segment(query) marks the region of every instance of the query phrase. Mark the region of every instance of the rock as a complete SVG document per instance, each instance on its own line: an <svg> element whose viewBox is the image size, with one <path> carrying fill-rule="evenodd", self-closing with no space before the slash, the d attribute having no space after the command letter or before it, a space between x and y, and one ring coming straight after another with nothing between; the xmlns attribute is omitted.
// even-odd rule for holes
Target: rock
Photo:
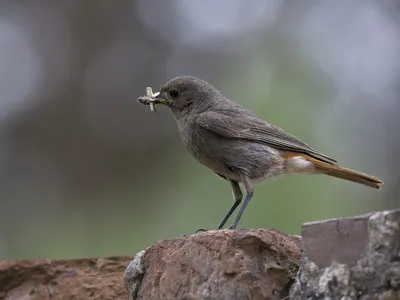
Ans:
<svg viewBox="0 0 400 300"><path fill-rule="evenodd" d="M0 300L15 300L19 299L28 300L40 300L49 299L53 300L72 299L77 300L84 299L125 300L127 297L123 284L122 277L123 272L132 257L110 257L106 258L95 258L64 260L41 260L19 261L0 261Z"/></svg>
<svg viewBox="0 0 400 300"><path fill-rule="evenodd" d="M301 238L297 236L290 236L274 230L256 229L258 230L231 230L209 231L177 239L158 242L153 246L139 253L125 270L125 284L130 300L143 299L149 300L188 299L204 300L208 299L219 300L241 299L239 300L275 299L280 300L287 297L299 265L301 254Z"/></svg>
<svg viewBox="0 0 400 300"><path fill-rule="evenodd" d="M345 300L356 299L366 300L371 299L384 299L391 300L400 299L400 210L373 213L357 217L331 220L303 224L303 243L304 251L301 266L296 281L291 290L290 298L294 300L307 299L341 299Z"/></svg>

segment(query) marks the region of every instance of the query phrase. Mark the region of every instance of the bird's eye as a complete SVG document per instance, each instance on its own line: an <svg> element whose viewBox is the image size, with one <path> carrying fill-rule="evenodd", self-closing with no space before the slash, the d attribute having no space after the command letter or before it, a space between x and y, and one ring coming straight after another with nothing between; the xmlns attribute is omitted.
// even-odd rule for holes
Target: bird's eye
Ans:
<svg viewBox="0 0 400 300"><path fill-rule="evenodd" d="M171 90L169 93L172 98L176 98L178 96L179 92L176 90Z"/></svg>

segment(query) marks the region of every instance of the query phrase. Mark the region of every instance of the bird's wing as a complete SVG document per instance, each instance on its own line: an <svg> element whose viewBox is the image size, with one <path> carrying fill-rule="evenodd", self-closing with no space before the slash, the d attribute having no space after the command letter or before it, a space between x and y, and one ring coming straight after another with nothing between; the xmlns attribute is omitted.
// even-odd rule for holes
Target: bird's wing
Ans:
<svg viewBox="0 0 400 300"><path fill-rule="evenodd" d="M293 136L287 133L282 129L261 120L251 113L247 113L244 111L237 112L229 110L225 112L214 112L216 111L201 113L196 118L196 123L203 128L212 132L220 136L228 138L246 140L264 144L281 150L297 152L307 154L323 161L334 164L338 161L317 151ZM243 118L243 113L246 113L246 118Z"/></svg>

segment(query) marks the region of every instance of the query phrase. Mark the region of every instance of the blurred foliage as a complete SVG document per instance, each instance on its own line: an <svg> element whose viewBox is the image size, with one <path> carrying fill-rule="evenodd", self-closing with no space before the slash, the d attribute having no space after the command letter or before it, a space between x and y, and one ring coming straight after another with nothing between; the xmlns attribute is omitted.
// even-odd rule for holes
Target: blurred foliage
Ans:
<svg viewBox="0 0 400 300"><path fill-rule="evenodd" d="M255 195L238 227L245 228L275 228L290 233L300 233L302 222L360 214L374 210L398 207L399 165L396 154L400 147L397 130L399 125L400 31L397 21L400 9L390 2L338 1L334 2L259 0L245 2L237 0L211 1L170 1L124 0L118 1L37 0L33 1L0 1L0 88L2 95L0 102L0 257L5 259L42 257L63 258L114 255L132 255L159 240L192 233L199 228L214 229L232 204L230 185L196 162L181 146L173 117L167 109L159 108L160 115L152 114L134 100L149 86L156 90L171 77L188 74L200 77L215 85L224 95L254 111L261 117L285 129L324 153L336 158L344 165L382 178L386 182L381 192L354 184L322 176L289 176L269 181L255 188Z"/></svg>

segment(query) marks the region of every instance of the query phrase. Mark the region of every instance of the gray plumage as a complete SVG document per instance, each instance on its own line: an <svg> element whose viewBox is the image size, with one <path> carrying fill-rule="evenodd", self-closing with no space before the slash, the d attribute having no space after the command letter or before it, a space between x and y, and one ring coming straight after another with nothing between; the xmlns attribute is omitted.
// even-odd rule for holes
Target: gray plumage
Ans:
<svg viewBox="0 0 400 300"><path fill-rule="evenodd" d="M200 79L190 76L181 76L171 80L161 88L159 97L168 99L168 104L175 116L182 141L189 152L203 164L228 179L241 182L240 175L246 175L254 181L267 176L279 175L283 173L281 158L276 148L280 149L305 153L314 156L320 156L328 162L336 161L318 152L303 142L277 127L257 118L252 112L226 98L212 85ZM172 90L178 91L178 96L175 100L168 93Z"/></svg>
<svg viewBox="0 0 400 300"><path fill-rule="evenodd" d="M337 165L335 160L317 151L280 128L260 119L250 111L224 97L215 87L201 79L190 76L182 76L172 79L162 86L158 95L153 101L170 107L176 120L182 142L189 152L201 163L223 178L231 182L235 202L217 229L222 227L241 201L242 194L238 183L243 183L247 193L246 199L235 221L230 228L235 228L253 193L253 183L260 182L270 177L282 175L287 173L320 173L309 160L299 161L293 160L289 166L284 153L291 153L303 154L324 165Z"/></svg>

